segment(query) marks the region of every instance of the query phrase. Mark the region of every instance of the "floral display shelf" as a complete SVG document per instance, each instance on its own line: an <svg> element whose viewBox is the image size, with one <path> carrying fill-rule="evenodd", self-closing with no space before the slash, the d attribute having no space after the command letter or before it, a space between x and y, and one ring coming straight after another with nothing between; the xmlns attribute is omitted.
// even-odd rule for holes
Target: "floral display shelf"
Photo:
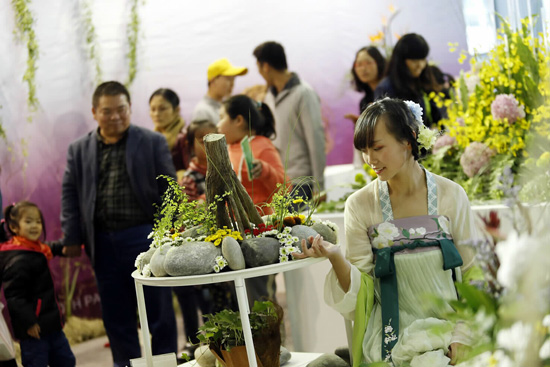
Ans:
<svg viewBox="0 0 550 367"><path fill-rule="evenodd" d="M146 310L143 287L145 285L149 286L166 287L209 284L230 281L234 283L235 288L238 301L238 306L242 322L244 336L250 367L257 367L254 348L248 315L250 311L249 308L245 284L245 279L284 272L303 268L326 260L326 258L306 258L308 259L297 260L240 270L191 276L173 277L145 277L136 270L131 274L135 282L138 305L139 316L144 346L146 365L149 367L154 367Z"/></svg>

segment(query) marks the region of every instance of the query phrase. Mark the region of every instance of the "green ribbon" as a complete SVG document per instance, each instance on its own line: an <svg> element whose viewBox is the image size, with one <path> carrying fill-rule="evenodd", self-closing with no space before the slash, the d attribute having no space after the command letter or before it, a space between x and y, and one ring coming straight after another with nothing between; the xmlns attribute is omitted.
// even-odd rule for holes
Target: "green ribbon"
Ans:
<svg viewBox="0 0 550 367"><path fill-rule="evenodd" d="M387 247L380 249L373 248L373 252L376 254L375 271L375 276L380 279L381 300L382 312L382 359L385 360L391 356L391 350L397 342L399 333L399 315L398 292L397 280L394 259L394 253L409 249L415 249L419 247L427 247L440 246L444 263L443 270L449 270L461 266L463 263L461 256L451 240L447 239L441 239L439 240L416 240L409 243ZM386 332L387 325L392 328L390 332Z"/></svg>
<svg viewBox="0 0 550 367"><path fill-rule="evenodd" d="M374 304L374 282L372 276L365 273L361 272L361 283L357 298L353 328L352 353L353 367L360 367L363 357L362 345L366 330L372 311Z"/></svg>

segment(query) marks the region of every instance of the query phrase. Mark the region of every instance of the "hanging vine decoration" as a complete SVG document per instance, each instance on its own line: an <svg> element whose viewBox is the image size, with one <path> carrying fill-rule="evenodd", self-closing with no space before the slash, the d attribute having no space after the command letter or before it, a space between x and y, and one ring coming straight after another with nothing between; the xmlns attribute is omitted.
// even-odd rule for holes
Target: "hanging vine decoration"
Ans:
<svg viewBox="0 0 550 367"><path fill-rule="evenodd" d="M7 141L6 133L4 128L3 125L3 120L1 114L0 116L0 139L4 139L2 140ZM0 110L2 110L3 106L1 104L0 106Z"/></svg>
<svg viewBox="0 0 550 367"><path fill-rule="evenodd" d="M39 49L35 33L33 28L35 22L29 9L30 0L12 0L12 4L15 14L16 33L20 39L26 41L28 54L27 67L22 80L27 83L28 89L28 98L27 103L30 111L34 112L38 109L39 102L36 96L36 86L35 75L37 68L37 61L39 53ZM29 116L27 120L31 121L33 117Z"/></svg>
<svg viewBox="0 0 550 367"><path fill-rule="evenodd" d="M127 37L128 41L129 49L127 56L129 63L129 71L128 80L126 84L127 88L131 85L135 78L137 71L137 45L139 32L140 22L139 16L138 12L139 0L131 0L131 8L130 21L127 27Z"/></svg>
<svg viewBox="0 0 550 367"><path fill-rule="evenodd" d="M83 15L82 17L83 21L87 47L88 49L88 54L95 67L95 78L96 84L101 83L102 79L102 75L101 64L99 54L99 47L97 41L97 36L94 25L92 21L92 12L90 4L90 0L84 0L82 5L83 9Z"/></svg>

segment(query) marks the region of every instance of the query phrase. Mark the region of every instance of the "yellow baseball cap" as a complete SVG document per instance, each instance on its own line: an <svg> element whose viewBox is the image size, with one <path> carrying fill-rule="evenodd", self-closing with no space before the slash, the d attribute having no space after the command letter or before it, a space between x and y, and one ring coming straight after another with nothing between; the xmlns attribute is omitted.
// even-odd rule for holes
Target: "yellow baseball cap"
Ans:
<svg viewBox="0 0 550 367"><path fill-rule="evenodd" d="M231 64L226 58L222 58L211 63L208 67L207 73L208 81L212 81L216 77L221 75L224 76L232 76L245 75L249 70L245 67L236 67Z"/></svg>

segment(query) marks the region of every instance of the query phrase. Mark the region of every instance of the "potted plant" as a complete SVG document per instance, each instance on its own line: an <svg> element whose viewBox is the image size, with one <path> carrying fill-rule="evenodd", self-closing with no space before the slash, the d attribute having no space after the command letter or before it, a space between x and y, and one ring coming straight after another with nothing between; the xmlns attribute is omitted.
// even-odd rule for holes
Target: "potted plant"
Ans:
<svg viewBox="0 0 550 367"><path fill-rule="evenodd" d="M241 367L249 365L246 350L241 320L239 312L231 310L223 310L217 313L205 315L205 323L199 329L198 338L201 343L208 345L214 354L224 367ZM270 301L255 302L249 316L258 366L263 367L278 367L281 341L280 326L283 319L283 310L279 305Z"/></svg>

